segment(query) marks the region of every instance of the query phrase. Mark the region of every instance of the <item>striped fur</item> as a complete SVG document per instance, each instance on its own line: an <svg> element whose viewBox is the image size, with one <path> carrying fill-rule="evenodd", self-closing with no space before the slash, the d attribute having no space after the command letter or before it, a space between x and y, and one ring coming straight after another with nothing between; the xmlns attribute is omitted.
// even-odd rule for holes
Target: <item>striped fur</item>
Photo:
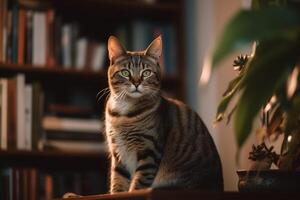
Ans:
<svg viewBox="0 0 300 200"><path fill-rule="evenodd" d="M183 103L169 98L162 97L160 87L160 70L158 59L161 53L161 37L154 40L144 52L126 52L116 38L110 37L108 45L111 64L108 71L109 86L111 94L106 105L105 117L106 133L111 155L111 172L110 193L136 190L149 187L153 188L172 187L212 190L223 190L223 180L220 159L213 141L206 127L198 115ZM144 73L145 69L152 72Z"/></svg>

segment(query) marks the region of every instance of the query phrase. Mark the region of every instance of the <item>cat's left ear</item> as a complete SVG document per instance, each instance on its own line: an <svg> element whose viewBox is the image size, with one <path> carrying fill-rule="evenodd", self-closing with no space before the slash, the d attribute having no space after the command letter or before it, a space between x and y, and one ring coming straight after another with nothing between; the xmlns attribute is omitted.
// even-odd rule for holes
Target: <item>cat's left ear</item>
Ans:
<svg viewBox="0 0 300 200"><path fill-rule="evenodd" d="M120 42L116 37L112 36L110 36L108 42L108 48L109 58L112 64L113 62L116 58L117 58L121 56L126 55L126 51Z"/></svg>
<svg viewBox="0 0 300 200"><path fill-rule="evenodd" d="M153 57L158 60L160 57L162 53L162 39L161 35L159 36L154 40L152 42L148 47L145 52L145 55L149 55L149 56Z"/></svg>

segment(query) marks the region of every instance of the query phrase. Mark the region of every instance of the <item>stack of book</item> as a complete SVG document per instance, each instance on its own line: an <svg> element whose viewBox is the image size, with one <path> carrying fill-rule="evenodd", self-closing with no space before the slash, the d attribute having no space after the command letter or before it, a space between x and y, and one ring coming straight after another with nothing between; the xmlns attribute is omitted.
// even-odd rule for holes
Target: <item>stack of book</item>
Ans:
<svg viewBox="0 0 300 200"><path fill-rule="evenodd" d="M65 192L74 192L78 194L84 195L88 195L104 193L106 192L105 187L106 189L105 177L98 172L91 171L91 172L66 171L54 172L55 173L39 171L37 169L29 168L6 168L0 170L0 200L17 199L29 200L46 199L61 198Z"/></svg>
<svg viewBox="0 0 300 200"><path fill-rule="evenodd" d="M103 140L103 123L98 119L66 118L68 117L50 116L43 116L42 126L45 132L45 136L41 144L41 148L45 150L51 150L68 151L75 152L73 151L88 152L101 152L106 151L106 146Z"/></svg>
<svg viewBox="0 0 300 200"><path fill-rule="evenodd" d="M115 34L119 37L123 45L129 50L138 51L143 50L148 47L148 46L154 39L160 35L162 36L163 44L163 54L160 62L162 69L163 74L168 75L176 75L177 71L177 48L176 43L177 45L176 31L173 25L168 23L162 23L160 24L149 21L141 20L136 20L126 24L122 25L118 27Z"/></svg>
<svg viewBox="0 0 300 200"><path fill-rule="evenodd" d="M45 96L40 83L34 83L28 84L25 80L25 75L19 73L16 77L10 78L0 78L0 149L5 150L17 149L20 150L50 150L100 152L106 150L106 146L103 141L103 122L91 115L86 116L80 115L80 113L91 112L90 109L79 108L71 105L57 105L47 102L48 111L45 115ZM60 113L66 113L69 115L63 115Z"/></svg>
<svg viewBox="0 0 300 200"><path fill-rule="evenodd" d="M82 35L78 23L64 23L62 18L56 15L55 10L43 7L36 9L27 8L24 5L20 6L16 1L15 3L7 0L0 0L0 62L20 64L29 64L41 67L56 67L61 66L64 68L74 68L80 70L86 69L87 70L99 71L103 68L106 56L106 44L92 40Z"/></svg>

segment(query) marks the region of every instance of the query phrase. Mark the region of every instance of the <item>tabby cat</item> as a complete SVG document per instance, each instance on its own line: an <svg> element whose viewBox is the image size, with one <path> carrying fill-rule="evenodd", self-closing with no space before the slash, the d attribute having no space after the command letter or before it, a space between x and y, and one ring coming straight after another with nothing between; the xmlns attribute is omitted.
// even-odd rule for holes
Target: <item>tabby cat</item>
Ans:
<svg viewBox="0 0 300 200"><path fill-rule="evenodd" d="M159 59L162 53L162 40L160 36L153 41L145 51L135 52L126 51L115 36L111 36L108 41L108 48L110 63L108 71L108 80L110 92L105 111L105 129L111 157L110 193L114 193L135 190L145 188L174 188L197 189L223 191L223 180L220 159L214 143L205 125L198 115L187 106L178 100L162 97L161 92L161 73L159 63Z"/></svg>

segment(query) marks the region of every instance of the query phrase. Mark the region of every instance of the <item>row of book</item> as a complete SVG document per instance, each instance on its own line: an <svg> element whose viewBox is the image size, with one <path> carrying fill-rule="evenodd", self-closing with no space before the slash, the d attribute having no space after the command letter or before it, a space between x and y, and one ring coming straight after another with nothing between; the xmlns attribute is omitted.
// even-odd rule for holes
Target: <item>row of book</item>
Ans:
<svg viewBox="0 0 300 200"><path fill-rule="evenodd" d="M177 51L177 37L175 28L172 24L166 23L155 23L150 21L142 20L136 20L129 23L121 25L116 29L116 33L117 37L121 40L121 42L128 50L133 51L138 51L145 50L154 39L160 35L162 36L163 46L163 52L161 58L160 64L162 69L163 74L168 75L173 75L177 73L177 69L178 65L177 60L178 60Z"/></svg>
<svg viewBox="0 0 300 200"><path fill-rule="evenodd" d="M83 195L87 195L98 194L106 192L105 174L98 172L91 171L85 172L69 171L51 172L47 172L39 171L33 168L6 168L4 169L0 169L0 199L5 200L49 200L55 198L61 198L63 194L68 192L72 192Z"/></svg>
<svg viewBox="0 0 300 200"><path fill-rule="evenodd" d="M35 10L20 6L16 3L8 4L9 0L0 0L0 62L23 64L31 64L35 66L39 66L56 67L60 66L66 69L73 68L81 70L84 69L96 71L105 69L103 68L108 62L106 44L107 38L91 38L83 34L83 30L78 22L65 22L63 18L53 8ZM118 36L127 50L134 51L144 50L156 36L162 35L163 43L163 55L161 58L161 66L166 75L174 75L177 71L177 39L175 26L169 23L155 23L151 21L141 20L133 20L116 26L114 33L106 33L101 35L109 35L114 34Z"/></svg>
<svg viewBox="0 0 300 200"><path fill-rule="evenodd" d="M54 67L61 66L65 68L87 69L95 71L98 71L102 69L104 65L106 54L106 44L88 38L80 34L80 26L76 23L64 23L62 18L56 15L55 9L48 8L50 9L39 10L27 9L17 3L11 3L7 0L0 0L0 62L21 64L31 64L35 66L41 66Z"/></svg>
<svg viewBox="0 0 300 200"><path fill-rule="evenodd" d="M12 78L0 78L0 149L5 150L17 149L20 150L50 150L73 151L102 152L106 150L106 146L103 141L103 122L99 118L84 117L78 117L75 112L80 112L80 108L76 109L70 109L71 105L65 105L55 106L55 104L48 103L48 105L45 105L45 95L42 86L38 83L26 83L24 74L19 74ZM61 108L67 108L65 112L73 112L74 115L68 117L57 115L50 110L64 110ZM45 107L49 107L47 113Z"/></svg>

